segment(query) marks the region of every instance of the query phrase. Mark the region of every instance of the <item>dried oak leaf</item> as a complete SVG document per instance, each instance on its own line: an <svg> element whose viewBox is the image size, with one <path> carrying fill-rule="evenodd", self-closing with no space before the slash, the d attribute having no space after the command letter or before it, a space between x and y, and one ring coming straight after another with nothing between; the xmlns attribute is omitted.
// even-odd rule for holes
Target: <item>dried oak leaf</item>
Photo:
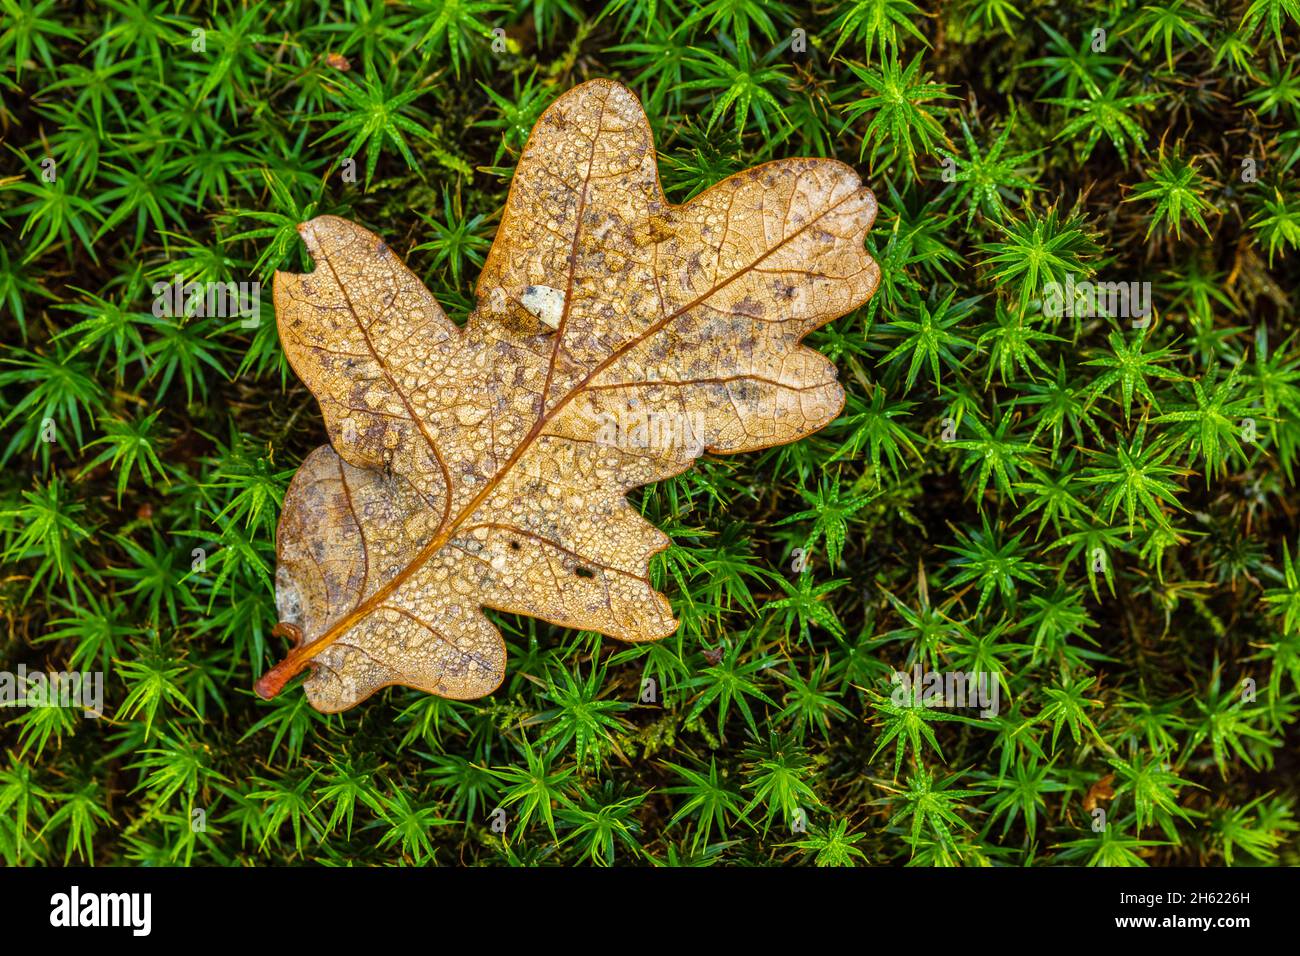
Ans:
<svg viewBox="0 0 1300 956"><path fill-rule="evenodd" d="M791 442L826 426L844 404L832 362L798 343L808 332L862 305L876 288L880 272L863 247L877 204L851 167L823 158L771 162L731 177L678 207L662 193L649 124L635 95L616 82L595 79L566 93L540 117L519 160L500 227L477 284L477 307L462 330L447 318L432 295L379 238L356 224L324 215L298 228L317 267L310 275L276 273L274 297L281 342L294 369L319 400L331 442L309 454L290 484L279 525L276 588L281 633L296 638L290 654L256 683L262 697L274 696L303 667L312 667L304 688L313 707L328 713L347 709L386 685L401 684L459 700L490 694L504 678L505 642L482 608L522 614L632 642L660 639L677 628L668 603L647 581L649 560L670 542L624 498L628 490L681 473L702 453L740 453Z"/></svg>

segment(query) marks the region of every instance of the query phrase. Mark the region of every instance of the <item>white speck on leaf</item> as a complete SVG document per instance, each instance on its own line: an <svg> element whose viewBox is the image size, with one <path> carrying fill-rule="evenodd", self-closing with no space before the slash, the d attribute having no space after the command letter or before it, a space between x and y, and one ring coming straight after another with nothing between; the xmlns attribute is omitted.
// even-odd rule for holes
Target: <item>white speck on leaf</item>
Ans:
<svg viewBox="0 0 1300 956"><path fill-rule="evenodd" d="M547 286L531 285L525 289L520 301L524 308L552 330L557 329L564 309L565 293L561 290Z"/></svg>

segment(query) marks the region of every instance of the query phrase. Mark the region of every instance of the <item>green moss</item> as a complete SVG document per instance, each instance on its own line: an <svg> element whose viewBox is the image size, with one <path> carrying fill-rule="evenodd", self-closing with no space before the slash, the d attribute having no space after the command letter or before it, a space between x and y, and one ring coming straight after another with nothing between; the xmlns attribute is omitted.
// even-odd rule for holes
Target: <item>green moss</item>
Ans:
<svg viewBox="0 0 1300 956"><path fill-rule="evenodd" d="M108 3L70 14L49 0L11 0L0 37L0 121L12 159L0 181L0 301L5 339L0 379L1 670L104 672L103 717L64 707L0 710L0 857L7 863L479 863L1136 864L1299 862L1294 812L1300 646L1296 464L1300 441L1300 354L1293 291L1300 286L1300 8L1290 0L1224 3L938 4L875 0L822 4L616 0L603 7L560 2ZM296 689L263 703L249 689L279 652L273 596L275 518L293 468L325 436L316 405L284 363L266 290L257 319L154 315L155 283L269 281L274 269L307 267L296 223L324 212L353 217L386 237L460 321L528 130L546 104L579 79L620 77L645 99L670 197L681 202L732 171L775 157L828 154L856 164L882 203L869 243L885 274L875 300L812 337L836 362L850 397L841 419L799 445L718 461L641 493L641 507L674 538L655 570L683 625L672 639L638 648L499 615L511 647L508 679L492 698L460 704L392 688L344 716L317 715ZM891 673L925 670L999 673L997 710L900 707ZM1150 283L1151 316L1087 312L1049 307L1079 283Z"/></svg>

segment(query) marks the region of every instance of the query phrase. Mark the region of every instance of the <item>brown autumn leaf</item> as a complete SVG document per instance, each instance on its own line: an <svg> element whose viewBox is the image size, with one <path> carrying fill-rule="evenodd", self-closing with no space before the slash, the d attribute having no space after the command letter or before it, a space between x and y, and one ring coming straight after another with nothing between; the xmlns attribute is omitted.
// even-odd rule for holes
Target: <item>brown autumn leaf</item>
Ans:
<svg viewBox="0 0 1300 956"><path fill-rule="evenodd" d="M635 94L616 82L595 79L561 96L539 119L519 160L499 230L477 284L477 307L462 330L446 317L430 292L378 237L354 223L323 215L298 228L317 267L307 275L276 273L274 299L280 336L292 367L319 400L331 443L310 453L291 482L280 519L276 584L281 633L296 639L287 658L257 681L258 694L270 698L306 666L308 700L321 712L346 710L386 685L401 684L459 700L490 694L504 678L505 642L481 609L518 613L632 642L661 639L677 628L668 601L648 583L648 562L670 542L626 502L628 490L679 474L701 454L752 451L794 441L820 429L839 413L844 397L831 361L798 343L807 333L868 300L880 274L863 247L877 204L851 168L834 160L798 159L768 163L728 178L680 207L667 202L660 186L651 131Z"/></svg>

